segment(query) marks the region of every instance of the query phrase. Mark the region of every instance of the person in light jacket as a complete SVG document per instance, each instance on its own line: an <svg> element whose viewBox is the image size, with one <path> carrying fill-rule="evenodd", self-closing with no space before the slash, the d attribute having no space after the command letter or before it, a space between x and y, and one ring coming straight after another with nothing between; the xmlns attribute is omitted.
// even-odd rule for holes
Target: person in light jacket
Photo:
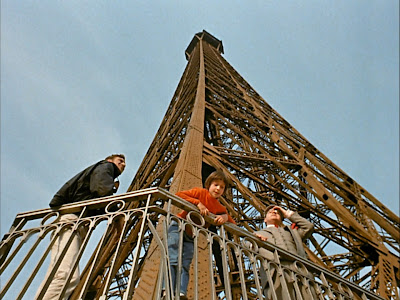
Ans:
<svg viewBox="0 0 400 300"><path fill-rule="evenodd" d="M269 205L265 211L265 220L266 228L259 231L254 232L254 235L264 241L267 241L287 251L298 255L304 258L307 258L303 243L306 239L310 237L315 226L309 221L301 216L296 212L290 210L286 210L279 206L273 205ZM258 252L266 259L263 265L263 270L260 270L262 286L265 295L267 299L272 299L272 290L266 275L268 272L274 284L273 287L278 299L289 299L288 294L284 290L284 285L287 286L291 299L298 299L301 297L296 297L296 293L293 279L288 272L284 272L285 284L282 284L280 275L274 264L268 264L269 261L276 262L273 252L261 247ZM299 288L303 299L314 299L315 293L312 288L309 289L300 282L298 282ZM286 260L280 257L279 262L282 267L294 271L299 270L294 261ZM291 227L283 224L285 218L289 219L292 223ZM305 274L309 280L313 277L306 269Z"/></svg>

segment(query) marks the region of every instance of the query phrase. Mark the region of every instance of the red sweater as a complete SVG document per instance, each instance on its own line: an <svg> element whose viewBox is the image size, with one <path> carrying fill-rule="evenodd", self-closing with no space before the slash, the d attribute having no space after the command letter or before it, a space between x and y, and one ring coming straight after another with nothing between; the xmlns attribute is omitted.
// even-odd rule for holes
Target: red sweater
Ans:
<svg viewBox="0 0 400 300"><path fill-rule="evenodd" d="M178 192L176 195L188 201L197 206L200 202L207 207L210 212L216 215L220 215L227 214L228 216L228 222L236 224L232 217L228 214L226 207L221 204L216 198L212 197L207 189L201 188L193 188L193 189L185 191ZM188 212L184 210L177 215L185 220ZM206 229L210 224L206 224Z"/></svg>

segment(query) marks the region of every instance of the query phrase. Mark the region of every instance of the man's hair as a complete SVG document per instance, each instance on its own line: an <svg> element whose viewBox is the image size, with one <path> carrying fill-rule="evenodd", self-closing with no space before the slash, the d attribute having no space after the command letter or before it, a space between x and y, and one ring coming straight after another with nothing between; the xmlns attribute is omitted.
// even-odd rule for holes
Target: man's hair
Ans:
<svg viewBox="0 0 400 300"><path fill-rule="evenodd" d="M125 157L124 154L112 154L110 155L104 159L107 160L112 160L117 157L123 158L125 161Z"/></svg>
<svg viewBox="0 0 400 300"><path fill-rule="evenodd" d="M221 171L219 170L215 170L217 171L212 172L207 178L205 182L205 188L208 189L211 185L212 182L216 180L221 180L225 183L225 187L224 194L229 184L229 180L225 174Z"/></svg>
<svg viewBox="0 0 400 300"><path fill-rule="evenodd" d="M264 214L264 218L265 218L269 210L273 209L273 208L278 205L270 205L265 209ZM281 210L277 209L278 214L281 216L281 221L285 220L284 219L284 216Z"/></svg>

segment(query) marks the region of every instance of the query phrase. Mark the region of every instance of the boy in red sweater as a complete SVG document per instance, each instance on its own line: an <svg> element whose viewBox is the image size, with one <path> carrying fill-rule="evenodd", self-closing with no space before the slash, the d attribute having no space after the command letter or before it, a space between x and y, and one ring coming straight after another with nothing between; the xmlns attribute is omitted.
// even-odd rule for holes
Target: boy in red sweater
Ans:
<svg viewBox="0 0 400 300"><path fill-rule="evenodd" d="M234 224L237 224L228 213L226 207L221 204L217 199L224 194L225 189L228 184L228 180L222 171L215 171L207 177L205 184L205 188L194 188L190 190L178 192L176 195L196 205L200 209L200 214L204 216L210 213L217 215L214 221L215 225L221 225L228 221ZM194 247L193 242L193 238L190 233L184 231L183 236L182 265L180 290L179 290L181 299L186 299L187 288L189 280L189 272L190 266L193 256ZM176 284L176 278L178 262L179 242L179 227L176 221L172 221L168 231L168 247L170 262L172 281L172 285L176 292L177 289ZM183 211L177 215L185 220L188 213L187 211ZM208 228L210 224L206 223L204 228Z"/></svg>

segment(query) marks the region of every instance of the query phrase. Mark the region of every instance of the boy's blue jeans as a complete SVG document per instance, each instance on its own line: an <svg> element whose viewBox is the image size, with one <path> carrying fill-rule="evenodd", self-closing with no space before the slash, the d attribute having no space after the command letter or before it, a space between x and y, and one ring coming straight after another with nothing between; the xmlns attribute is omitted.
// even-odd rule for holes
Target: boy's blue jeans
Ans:
<svg viewBox="0 0 400 300"><path fill-rule="evenodd" d="M171 275L172 285L174 289L174 293L176 290L176 280L178 263L179 247L179 238L180 236L179 227L176 221L172 221L169 227L168 232L168 249L171 271ZM190 266L193 256L194 249L193 238L189 237L185 231L183 234L182 265L181 276L180 289L179 293L187 294L187 288L189 280L189 274Z"/></svg>

